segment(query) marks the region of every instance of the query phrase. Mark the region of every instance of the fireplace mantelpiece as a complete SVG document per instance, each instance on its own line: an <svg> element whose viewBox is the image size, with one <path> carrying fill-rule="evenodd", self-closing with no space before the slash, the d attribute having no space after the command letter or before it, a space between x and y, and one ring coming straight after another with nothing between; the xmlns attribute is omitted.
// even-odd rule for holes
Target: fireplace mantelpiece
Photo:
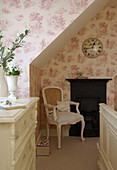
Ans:
<svg viewBox="0 0 117 170"><path fill-rule="evenodd" d="M89 78L91 79L65 79L70 82L71 92L71 100L73 101L80 102L79 109L81 113L84 117L86 125L85 124L84 136L87 137L95 137L99 136L99 103L106 103L106 86L108 81L113 79L108 78L100 79L93 79ZM70 136L80 136L80 123L78 123L74 125L71 125L69 133ZM70 110L75 111L75 109L73 106Z"/></svg>

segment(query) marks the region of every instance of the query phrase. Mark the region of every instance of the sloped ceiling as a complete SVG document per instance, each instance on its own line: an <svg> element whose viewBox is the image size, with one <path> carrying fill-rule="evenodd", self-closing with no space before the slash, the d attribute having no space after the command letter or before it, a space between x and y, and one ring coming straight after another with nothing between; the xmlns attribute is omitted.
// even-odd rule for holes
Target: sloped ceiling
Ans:
<svg viewBox="0 0 117 170"><path fill-rule="evenodd" d="M87 9L80 14L67 28L53 41L42 53L33 60L31 64L37 67L41 68L46 64L47 64L50 59L55 56L60 49L76 34L78 33L81 28L83 28L88 21L93 17L97 14L96 13L102 9L107 5L111 4L115 5L116 4L116 0L111 0L112 2L113 3L108 2L108 0L96 0L91 2L93 3L89 5Z"/></svg>

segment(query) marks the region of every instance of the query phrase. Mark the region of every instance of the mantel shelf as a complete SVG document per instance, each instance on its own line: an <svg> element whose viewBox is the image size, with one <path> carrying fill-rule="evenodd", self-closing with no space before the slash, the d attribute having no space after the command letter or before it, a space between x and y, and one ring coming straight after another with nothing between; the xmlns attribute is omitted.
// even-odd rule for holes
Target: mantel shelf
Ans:
<svg viewBox="0 0 117 170"><path fill-rule="evenodd" d="M64 79L70 82L88 82L89 80L89 82L93 81L97 81L95 82L100 81L100 82L103 81L107 82L113 79L111 78L95 78L89 77L86 79L85 77L83 80L83 78L69 79Z"/></svg>

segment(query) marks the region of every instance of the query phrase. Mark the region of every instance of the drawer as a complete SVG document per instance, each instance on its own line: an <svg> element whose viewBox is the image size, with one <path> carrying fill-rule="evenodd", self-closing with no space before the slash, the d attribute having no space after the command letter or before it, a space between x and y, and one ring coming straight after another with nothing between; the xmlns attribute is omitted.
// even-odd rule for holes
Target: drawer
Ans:
<svg viewBox="0 0 117 170"><path fill-rule="evenodd" d="M32 135L28 141L24 149L23 150L23 151L20 156L18 160L14 160L16 161L15 166L15 168L13 169L18 170L26 170L26 165L27 167L29 160L32 158L30 157L34 158L35 152L34 146L35 148L34 143L34 135Z"/></svg>
<svg viewBox="0 0 117 170"><path fill-rule="evenodd" d="M26 132L24 131L28 131L32 125L33 124L35 123L35 117L34 113L36 113L34 111L35 107L34 106L30 108L25 112L25 113L22 118L21 118L16 122L15 127L15 136L16 144L17 142L21 136L22 135L24 135L22 134Z"/></svg>
<svg viewBox="0 0 117 170"><path fill-rule="evenodd" d="M30 163L28 170L36 170L36 163L34 157L33 159Z"/></svg>

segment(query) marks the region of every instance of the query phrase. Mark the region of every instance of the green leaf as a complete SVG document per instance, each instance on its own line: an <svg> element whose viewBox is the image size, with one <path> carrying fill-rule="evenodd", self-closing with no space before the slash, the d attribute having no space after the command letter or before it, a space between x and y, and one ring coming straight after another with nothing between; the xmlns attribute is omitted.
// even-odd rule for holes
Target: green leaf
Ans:
<svg viewBox="0 0 117 170"><path fill-rule="evenodd" d="M0 42L0 45L2 45L2 42Z"/></svg>
<svg viewBox="0 0 117 170"><path fill-rule="evenodd" d="M11 51L14 51L16 48L16 46L13 46L11 49Z"/></svg>
<svg viewBox="0 0 117 170"><path fill-rule="evenodd" d="M12 42L13 46L16 46L17 44L18 43Z"/></svg>
<svg viewBox="0 0 117 170"><path fill-rule="evenodd" d="M2 47L1 50L2 55L4 53L5 47Z"/></svg>
<svg viewBox="0 0 117 170"><path fill-rule="evenodd" d="M25 30L25 35L28 35L29 32L30 34L30 30Z"/></svg>
<svg viewBox="0 0 117 170"><path fill-rule="evenodd" d="M19 37L18 36L15 40L15 42L19 41Z"/></svg>
<svg viewBox="0 0 117 170"><path fill-rule="evenodd" d="M2 34L1 36L0 34L0 39L3 38Z"/></svg>
<svg viewBox="0 0 117 170"><path fill-rule="evenodd" d="M12 57L16 55L13 53L11 53L10 56L11 59L14 59L14 57Z"/></svg>
<svg viewBox="0 0 117 170"><path fill-rule="evenodd" d="M10 59L6 62L11 62L13 60L11 59Z"/></svg>
<svg viewBox="0 0 117 170"><path fill-rule="evenodd" d="M22 41L22 44L26 43L24 42L26 41Z"/></svg>
<svg viewBox="0 0 117 170"><path fill-rule="evenodd" d="M24 35L23 33L18 36L22 39L23 39Z"/></svg>
<svg viewBox="0 0 117 170"><path fill-rule="evenodd" d="M11 53L9 51L6 56L8 59L10 57Z"/></svg>

